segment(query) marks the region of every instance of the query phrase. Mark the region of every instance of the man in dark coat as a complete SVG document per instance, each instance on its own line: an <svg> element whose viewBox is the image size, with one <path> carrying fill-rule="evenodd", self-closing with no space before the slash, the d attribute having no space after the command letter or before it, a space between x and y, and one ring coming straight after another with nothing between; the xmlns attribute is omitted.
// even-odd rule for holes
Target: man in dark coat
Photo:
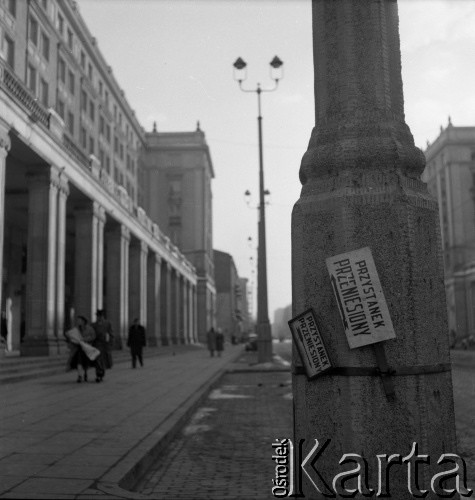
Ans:
<svg viewBox="0 0 475 500"><path fill-rule="evenodd" d="M112 366L112 358L110 350L114 336L112 332L112 327L110 322L106 318L104 309L98 309L96 313L97 321L92 325L96 335L93 345L95 347L101 352L100 356L96 359L95 365L96 371L96 382L101 382L105 375L106 369L110 369Z"/></svg>
<svg viewBox="0 0 475 500"><path fill-rule="evenodd" d="M135 318L132 325L130 326L128 334L127 346L130 348L132 359L132 368L136 368L136 362L138 357L140 365L143 366L143 348L146 344L146 338L145 329L139 322L138 318Z"/></svg>
<svg viewBox="0 0 475 500"><path fill-rule="evenodd" d="M222 328L218 328L216 335L216 350L219 358L220 356L221 358L221 354L224 349L224 335L221 329Z"/></svg>
<svg viewBox="0 0 475 500"><path fill-rule="evenodd" d="M214 353L216 349L216 333L213 327L211 327L211 328L207 333L207 346L211 357L214 357Z"/></svg>

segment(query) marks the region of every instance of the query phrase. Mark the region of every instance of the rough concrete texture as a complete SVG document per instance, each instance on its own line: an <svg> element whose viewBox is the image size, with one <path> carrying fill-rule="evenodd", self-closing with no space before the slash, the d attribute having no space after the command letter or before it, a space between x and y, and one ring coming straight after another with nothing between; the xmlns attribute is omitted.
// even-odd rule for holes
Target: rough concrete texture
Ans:
<svg viewBox="0 0 475 500"><path fill-rule="evenodd" d="M397 6L396 0L372 0L365 2L350 0L313 0L313 34L315 81L316 126L312 132L308 150L304 156L299 174L302 182L355 167L402 171L413 177L419 177L424 165L424 154L414 146L413 138L404 118Z"/></svg>
<svg viewBox="0 0 475 500"><path fill-rule="evenodd" d="M389 366L397 370L403 367L449 363L449 356L445 301L441 264L438 252L436 207L429 208L425 196L420 192L403 187L396 177L391 187L338 188L330 194L314 192L301 197L293 212L293 298L295 315L312 306L319 317L325 344L334 366L377 367L372 345L350 351L325 264L326 257L366 246L371 248L397 337L384 343ZM377 466L376 455L383 453L408 455L414 441L418 442L421 453L427 453L433 458L421 484L428 486L431 477L439 469L435 462L443 452L456 452L452 390L450 371L435 374L395 376L396 402L390 402L386 399L380 378L360 376L348 377L325 375L310 382L303 376L294 376L294 395L296 410L296 439L305 438L311 447L314 438L333 440L327 452L326 477L332 477L339 471L338 461L344 453L364 453L370 468L370 484L376 484ZM396 498L413 498L407 491L407 480L404 472L401 477L401 491ZM368 178L360 173L359 179ZM350 177L355 180L356 172Z"/></svg>
<svg viewBox="0 0 475 500"><path fill-rule="evenodd" d="M378 454L410 454L413 441L419 445L419 454L429 454L432 463L420 467L418 487L430 490L430 481L434 474L444 469L436 463L442 453L456 453L454 414L451 375L446 366L450 361L437 206L418 177L424 165L421 151L414 147L413 139L404 121L396 2L392 0L361 2L349 0L315 0L314 5L315 80L317 124L301 167L302 194L293 211L292 227L293 313L298 314L311 306L318 315L324 341L333 365L340 367L377 367L373 346L349 349L325 262L328 257L367 246L371 249L397 337L383 343L389 366L397 371L407 371L407 367L432 366L437 373L395 375L391 378L395 386L395 402L388 401L379 376L340 376L325 374L310 382L303 375L294 375L295 441L305 439L304 449L310 451L316 437L322 443L329 438L331 442L315 466L329 484L337 473L355 469L355 464L338 465L344 453L358 453L367 459L369 485L376 490L378 486ZM415 498L408 490L408 464L390 468L390 493L397 499ZM304 477L303 492L307 498L320 498L314 486ZM357 487L354 479L346 487ZM431 493L425 498L439 498Z"/></svg>

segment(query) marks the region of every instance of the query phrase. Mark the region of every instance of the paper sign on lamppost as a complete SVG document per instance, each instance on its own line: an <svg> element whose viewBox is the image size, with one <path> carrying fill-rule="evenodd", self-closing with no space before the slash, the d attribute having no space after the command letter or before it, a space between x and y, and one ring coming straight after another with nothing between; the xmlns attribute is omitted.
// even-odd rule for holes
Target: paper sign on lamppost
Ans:
<svg viewBox="0 0 475 500"><path fill-rule="evenodd" d="M312 309L308 310L300 314L288 322L293 338L301 359L304 365L307 376L310 379L331 368L332 366L323 342L317 323L315 316Z"/></svg>
<svg viewBox="0 0 475 500"><path fill-rule="evenodd" d="M326 263L330 276L332 285L343 322L348 342L351 349L395 338L395 333L370 248L366 247L361 249L331 257L326 259Z"/></svg>

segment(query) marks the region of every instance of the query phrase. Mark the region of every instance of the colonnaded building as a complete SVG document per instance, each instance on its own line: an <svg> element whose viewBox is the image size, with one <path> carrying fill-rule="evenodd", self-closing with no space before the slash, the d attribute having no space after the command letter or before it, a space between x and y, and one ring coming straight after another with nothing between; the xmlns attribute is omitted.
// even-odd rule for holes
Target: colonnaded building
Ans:
<svg viewBox="0 0 475 500"><path fill-rule="evenodd" d="M425 153L426 165L422 178L428 185L429 191L438 199L441 234L444 262L449 328L455 332L459 340L470 335L475 335L475 127L454 126L449 118L447 126L440 128L440 134L432 144L428 143Z"/></svg>
<svg viewBox="0 0 475 500"><path fill-rule="evenodd" d="M215 249L214 254L217 307L216 321L217 327L221 329L226 339L230 339L237 342L246 340L253 329L253 325L249 316L248 307L248 279L239 277L233 257L229 254Z"/></svg>
<svg viewBox="0 0 475 500"><path fill-rule="evenodd" d="M78 313L94 319L96 309L105 309L116 333L116 344L123 343L130 322L136 317L146 326L150 345L196 342L215 321L215 294L212 259L211 198L212 163L203 132L160 137L156 130L148 135L141 126L72 0L0 0L0 251L2 323L8 334L8 348L24 355L46 355L61 351L64 330L70 327ZM192 222L193 236L188 238L185 220L185 201L181 204L181 190L194 193L193 209L201 218ZM180 161L181 150L186 150L188 175L179 170L172 172L168 168ZM166 186L155 172L165 172Z"/></svg>

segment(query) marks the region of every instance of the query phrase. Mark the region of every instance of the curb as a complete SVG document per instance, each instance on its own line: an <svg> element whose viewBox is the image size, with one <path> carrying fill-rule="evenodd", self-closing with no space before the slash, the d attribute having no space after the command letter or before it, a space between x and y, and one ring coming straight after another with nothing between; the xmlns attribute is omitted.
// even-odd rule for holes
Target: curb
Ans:
<svg viewBox="0 0 475 500"><path fill-rule="evenodd" d="M228 373L238 373L275 372L291 372L291 367L290 363L285 361L279 356L275 354L273 356L273 360L270 362L262 363L258 363L250 353L244 352L242 356L248 358L247 366L239 366L239 364L243 365L245 363L240 363L235 366L228 369Z"/></svg>
<svg viewBox="0 0 475 500"><path fill-rule="evenodd" d="M163 450L177 435L181 431L192 415L208 396L211 391L217 386L222 378L229 371L229 365L233 363L243 354L239 349L229 360L227 364L220 369L197 390L195 394L188 399L170 415L166 419L155 432L149 436L152 443L141 443L116 465L112 470L105 474L104 479L97 482L94 487L101 492L121 498L136 500L150 500L150 496L134 491L132 491ZM76 498L87 498L86 494L79 494ZM128 469L124 475L124 468Z"/></svg>
<svg viewBox="0 0 475 500"><path fill-rule="evenodd" d="M274 366L272 367L260 367L252 368L254 367L244 368L231 368L226 372L231 373L246 373L267 372L271 373L276 372L291 372L290 367L280 366Z"/></svg>

